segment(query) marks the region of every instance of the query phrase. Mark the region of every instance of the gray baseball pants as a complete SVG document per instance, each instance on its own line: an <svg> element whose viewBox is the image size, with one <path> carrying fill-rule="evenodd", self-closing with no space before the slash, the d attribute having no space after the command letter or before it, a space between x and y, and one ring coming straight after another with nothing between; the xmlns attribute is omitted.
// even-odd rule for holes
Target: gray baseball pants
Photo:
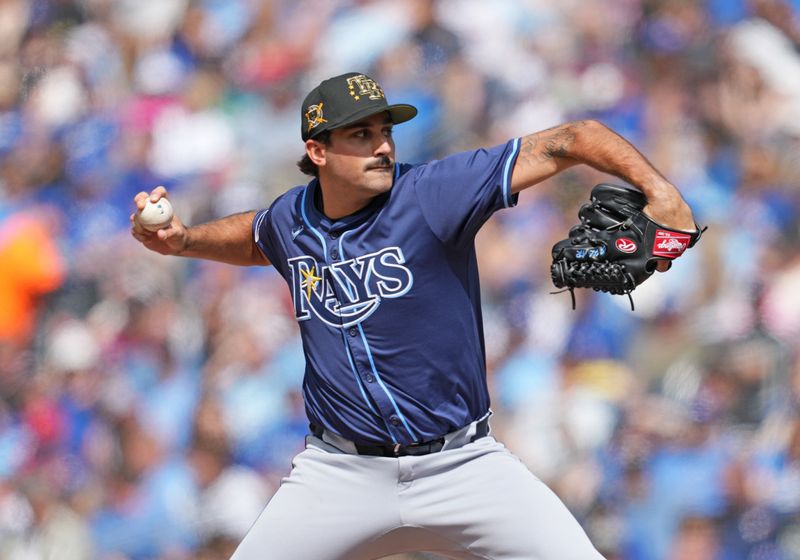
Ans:
<svg viewBox="0 0 800 560"><path fill-rule="evenodd" d="M322 439L308 435L306 449L294 457L293 468L237 549L231 560L369 560L406 552L434 552L447 558L493 560L602 560L577 522L553 492L529 471L525 465L490 435L469 443L471 425L449 436L443 451L426 455L391 458L347 454L349 442L325 433Z"/></svg>

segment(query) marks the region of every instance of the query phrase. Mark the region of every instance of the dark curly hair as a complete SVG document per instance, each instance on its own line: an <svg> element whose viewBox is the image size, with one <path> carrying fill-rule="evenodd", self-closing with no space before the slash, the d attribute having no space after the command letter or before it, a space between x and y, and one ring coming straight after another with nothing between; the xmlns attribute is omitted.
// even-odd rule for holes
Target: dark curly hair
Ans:
<svg viewBox="0 0 800 560"><path fill-rule="evenodd" d="M301 159L297 162L297 166L302 173L318 178L319 174L318 166L311 160L306 152ZM331 130L325 130L320 133L314 139L327 146L330 144L331 136Z"/></svg>

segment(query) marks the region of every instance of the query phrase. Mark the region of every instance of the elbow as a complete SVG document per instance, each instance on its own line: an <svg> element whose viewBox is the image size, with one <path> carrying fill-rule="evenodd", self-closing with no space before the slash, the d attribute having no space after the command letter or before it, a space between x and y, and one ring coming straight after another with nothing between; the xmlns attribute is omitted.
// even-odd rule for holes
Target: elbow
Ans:
<svg viewBox="0 0 800 560"><path fill-rule="evenodd" d="M570 159L582 162L586 153L590 151L590 147L602 144L609 134L613 134L606 126L594 119L589 119L568 122L562 125L546 131L544 146L548 158Z"/></svg>
<svg viewBox="0 0 800 560"><path fill-rule="evenodd" d="M583 162L592 154L597 152L599 147L611 145L620 138L616 133L600 121L593 119L568 122L564 127L563 137L569 141L560 144L561 151L558 155L567 156Z"/></svg>
<svg viewBox="0 0 800 560"><path fill-rule="evenodd" d="M594 119L588 119L583 121L587 127L596 130L611 130L607 126L598 120Z"/></svg>
<svg viewBox="0 0 800 560"><path fill-rule="evenodd" d="M604 135L609 133L613 134L613 131L601 122L595 119L588 119L584 120L570 122L567 126L576 134Z"/></svg>

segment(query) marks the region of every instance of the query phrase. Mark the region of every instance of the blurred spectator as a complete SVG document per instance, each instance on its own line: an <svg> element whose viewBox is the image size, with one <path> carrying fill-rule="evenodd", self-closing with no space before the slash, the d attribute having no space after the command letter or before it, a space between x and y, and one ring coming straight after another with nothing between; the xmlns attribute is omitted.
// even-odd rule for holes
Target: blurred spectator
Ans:
<svg viewBox="0 0 800 560"><path fill-rule="evenodd" d="M40 212L3 212L0 206L0 343L26 343L33 333L42 296L55 291L63 281L65 273L63 260L53 239L53 228L47 222L48 217Z"/></svg>
<svg viewBox="0 0 800 560"><path fill-rule="evenodd" d="M118 462L109 482L104 503L91 520L94 539L100 558L113 558L115 554L121 553L134 560L163 555L181 558L190 556L199 541L193 521L197 494L196 483L185 458L169 456L154 438L142 429L133 418L125 418L117 427L120 445Z"/></svg>
<svg viewBox="0 0 800 560"><path fill-rule="evenodd" d="M44 472L28 478L21 484L22 490L31 514L28 526L23 534L3 539L0 549L0 557L8 560L26 558L62 558L66 560L90 560L94 557L89 527L86 521L63 500L59 497L53 481L49 480Z"/></svg>
<svg viewBox="0 0 800 560"><path fill-rule="evenodd" d="M715 560L721 557L720 539L716 525L713 519L700 517L686 517L681 522L671 549L667 557L671 560Z"/></svg>
<svg viewBox="0 0 800 560"><path fill-rule="evenodd" d="M229 556L255 521L273 491L256 472L246 467L234 464L225 439L199 436L193 441L189 453L190 460L200 489L200 495L197 510L200 540L206 544L213 543L214 548L225 547Z"/></svg>

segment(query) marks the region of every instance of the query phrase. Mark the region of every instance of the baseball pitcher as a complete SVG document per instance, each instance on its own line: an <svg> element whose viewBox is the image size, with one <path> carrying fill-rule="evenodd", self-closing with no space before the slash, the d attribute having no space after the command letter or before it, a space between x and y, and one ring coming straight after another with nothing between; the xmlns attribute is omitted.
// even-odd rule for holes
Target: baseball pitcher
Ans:
<svg viewBox="0 0 800 560"><path fill-rule="evenodd" d="M562 502L491 434L478 273L474 240L481 226L498 210L515 207L520 192L580 162L620 178L639 190L647 201L641 211L659 225L689 234L697 230L691 211L678 192L632 145L597 121L573 122L494 146L415 165L396 162L392 127L415 117L417 109L407 104L389 104L380 85L366 74L350 73L326 79L309 93L300 110L301 135L306 151L299 168L314 179L285 193L266 208L187 228L176 214L166 228L149 233L132 214L132 235L149 249L163 254L215 260L238 265L273 265L289 285L307 362L302 392L310 425L305 449L295 457L291 471L233 555L234 560L358 560L422 550L457 559L572 560L602 558ZM137 209L168 195L163 186L135 197Z"/></svg>

